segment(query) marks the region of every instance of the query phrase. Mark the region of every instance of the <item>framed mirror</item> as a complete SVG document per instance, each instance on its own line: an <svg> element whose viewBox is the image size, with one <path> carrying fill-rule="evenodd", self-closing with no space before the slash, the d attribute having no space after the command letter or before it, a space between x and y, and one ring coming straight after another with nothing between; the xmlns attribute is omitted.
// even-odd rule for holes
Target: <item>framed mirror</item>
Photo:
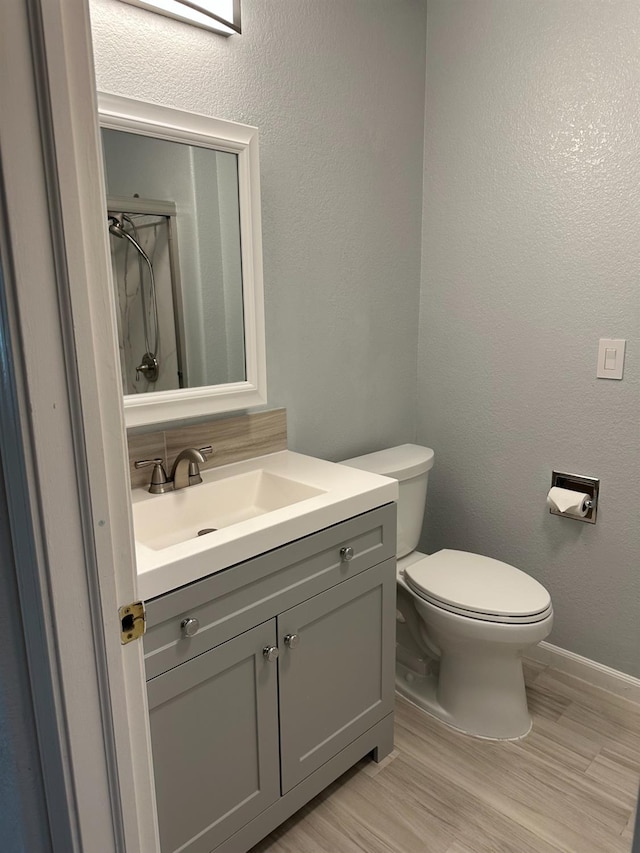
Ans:
<svg viewBox="0 0 640 853"><path fill-rule="evenodd" d="M257 128L99 92L98 100L107 192L107 215L104 228L108 231L117 311L118 335L126 427L147 425L266 404L266 376L258 144Z"/></svg>

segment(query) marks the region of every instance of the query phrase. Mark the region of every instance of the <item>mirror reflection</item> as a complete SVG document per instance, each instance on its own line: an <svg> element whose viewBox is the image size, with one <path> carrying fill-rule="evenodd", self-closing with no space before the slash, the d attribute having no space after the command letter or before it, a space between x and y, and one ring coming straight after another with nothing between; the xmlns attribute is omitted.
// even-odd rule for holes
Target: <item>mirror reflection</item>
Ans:
<svg viewBox="0 0 640 853"><path fill-rule="evenodd" d="M238 154L114 129L101 128L107 186L108 227L115 286L117 290L117 319L123 390L124 395L243 382L246 378L238 173Z"/></svg>

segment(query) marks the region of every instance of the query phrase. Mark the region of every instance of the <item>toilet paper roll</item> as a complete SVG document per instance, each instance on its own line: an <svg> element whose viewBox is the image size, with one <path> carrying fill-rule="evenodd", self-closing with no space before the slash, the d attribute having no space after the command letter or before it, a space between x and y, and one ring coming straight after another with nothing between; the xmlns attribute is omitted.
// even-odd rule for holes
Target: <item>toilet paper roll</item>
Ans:
<svg viewBox="0 0 640 853"><path fill-rule="evenodd" d="M549 507L565 515L580 518L585 517L589 509L585 503L591 499L589 494L583 493L555 486L550 489L547 496L547 503Z"/></svg>

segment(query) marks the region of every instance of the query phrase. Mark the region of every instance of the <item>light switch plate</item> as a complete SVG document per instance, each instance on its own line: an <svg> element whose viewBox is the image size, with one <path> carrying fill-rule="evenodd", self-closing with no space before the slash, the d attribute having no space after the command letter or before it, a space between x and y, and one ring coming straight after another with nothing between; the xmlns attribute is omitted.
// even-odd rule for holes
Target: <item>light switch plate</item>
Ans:
<svg viewBox="0 0 640 853"><path fill-rule="evenodd" d="M598 351L597 370L596 374L597 378L615 379L620 380L623 378L626 339L600 339Z"/></svg>

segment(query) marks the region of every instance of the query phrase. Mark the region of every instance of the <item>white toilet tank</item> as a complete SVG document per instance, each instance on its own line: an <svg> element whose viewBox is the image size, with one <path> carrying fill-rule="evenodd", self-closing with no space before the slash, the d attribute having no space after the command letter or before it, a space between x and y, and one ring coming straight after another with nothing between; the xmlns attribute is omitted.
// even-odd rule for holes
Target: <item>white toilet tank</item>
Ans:
<svg viewBox="0 0 640 853"><path fill-rule="evenodd" d="M341 464L397 479L399 484L397 547L397 557L401 558L416 549L421 532L425 510L428 474L434 463L434 451L429 448L411 444L406 444L345 460Z"/></svg>

